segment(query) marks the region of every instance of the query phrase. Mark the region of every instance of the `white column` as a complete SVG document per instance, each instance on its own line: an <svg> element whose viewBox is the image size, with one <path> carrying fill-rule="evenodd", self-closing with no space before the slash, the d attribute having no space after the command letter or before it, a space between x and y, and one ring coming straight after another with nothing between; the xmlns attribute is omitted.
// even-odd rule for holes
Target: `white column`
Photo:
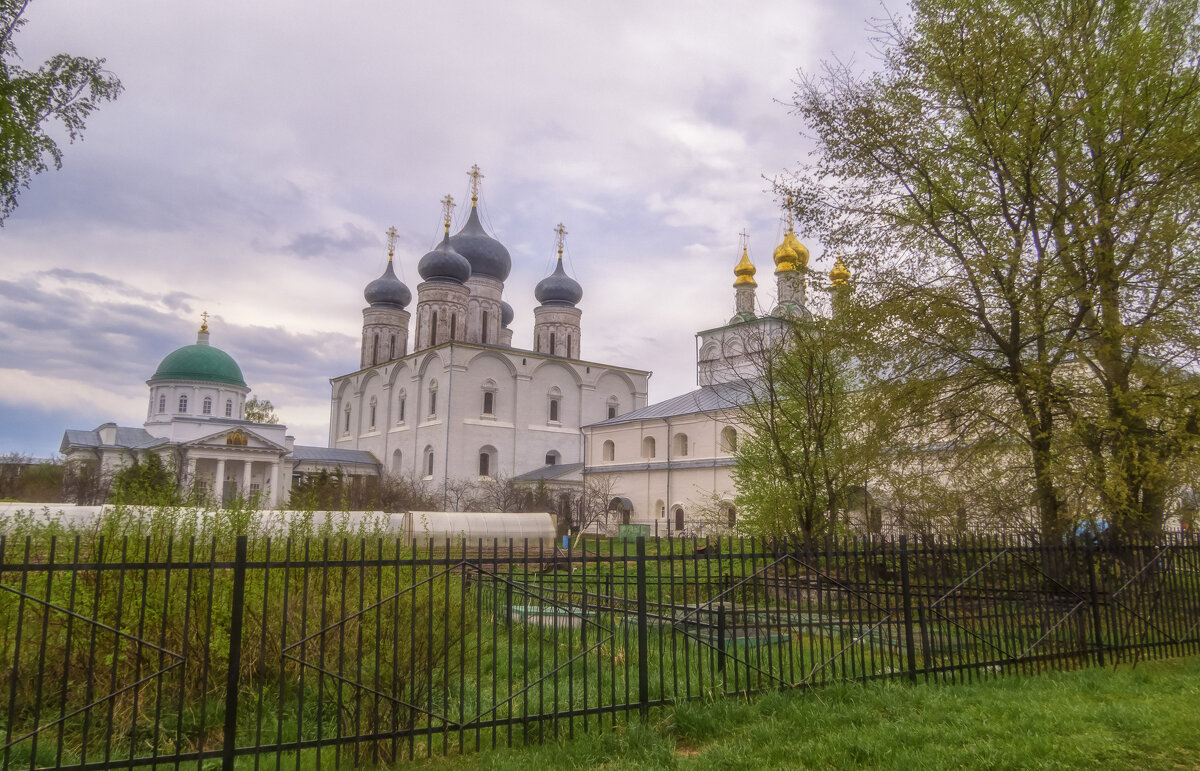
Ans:
<svg viewBox="0 0 1200 771"><path fill-rule="evenodd" d="M224 503L223 496L225 468L225 462L224 458L218 458L214 482L213 496L218 503Z"/></svg>
<svg viewBox="0 0 1200 771"><path fill-rule="evenodd" d="M280 481L280 470L281 462L277 460L271 464L270 483L270 491L267 504L269 508L274 508L278 506L281 500Z"/></svg>
<svg viewBox="0 0 1200 771"><path fill-rule="evenodd" d="M252 460L245 460L244 465L242 483L240 492L242 497L246 498L250 495L252 474Z"/></svg>

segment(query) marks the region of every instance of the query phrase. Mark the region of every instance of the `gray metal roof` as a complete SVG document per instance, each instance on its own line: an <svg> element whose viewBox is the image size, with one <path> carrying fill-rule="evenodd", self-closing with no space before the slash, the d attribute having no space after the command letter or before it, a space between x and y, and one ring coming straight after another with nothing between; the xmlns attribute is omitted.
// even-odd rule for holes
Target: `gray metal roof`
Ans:
<svg viewBox="0 0 1200 771"><path fill-rule="evenodd" d="M112 445L105 445L101 440L99 428L92 430L66 430L59 451L65 451L72 448L98 448L106 446L110 446L128 449L146 449L167 443L166 439L158 438L151 435L144 428L117 426L115 439Z"/></svg>
<svg viewBox="0 0 1200 771"><path fill-rule="evenodd" d="M648 419L660 419L691 414L724 410L737 407L745 403L750 384L743 381L704 386L691 392L602 421L586 426L593 427L613 425Z"/></svg>
<svg viewBox="0 0 1200 771"><path fill-rule="evenodd" d="M581 471L583 463L548 465L511 478L515 482L526 482L551 481Z"/></svg>
<svg viewBox="0 0 1200 771"><path fill-rule="evenodd" d="M291 457L298 461L320 462L342 464L352 464L378 466L379 462L372 453L362 450L355 450L297 445L294 445Z"/></svg>

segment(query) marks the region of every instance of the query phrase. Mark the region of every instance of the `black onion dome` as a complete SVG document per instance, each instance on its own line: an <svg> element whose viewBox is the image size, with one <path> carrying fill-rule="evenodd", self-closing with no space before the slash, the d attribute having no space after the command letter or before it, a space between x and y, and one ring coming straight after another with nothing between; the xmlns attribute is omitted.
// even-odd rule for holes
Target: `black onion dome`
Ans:
<svg viewBox="0 0 1200 771"><path fill-rule="evenodd" d="M513 308L506 301L501 301L501 323L503 327L509 327L515 316Z"/></svg>
<svg viewBox="0 0 1200 771"><path fill-rule="evenodd" d="M471 275L485 275L503 282L508 276L511 269L511 260L508 250L499 242L486 233L479 219L477 207L473 206L468 221L461 230L450 239L450 243L454 250L467 259L471 268Z"/></svg>
<svg viewBox="0 0 1200 771"><path fill-rule="evenodd" d="M364 291L364 297L370 306L397 307L403 309L411 300L412 295L408 287L396 276L390 259L383 274L378 278L368 284Z"/></svg>
<svg viewBox="0 0 1200 771"><path fill-rule="evenodd" d="M442 281L462 284L469 278L472 272L472 266L465 257L453 248L447 235L440 244L421 258L418 265L418 271L423 280L430 281Z"/></svg>
<svg viewBox="0 0 1200 771"><path fill-rule="evenodd" d="M541 305L552 306L566 306L573 307L582 299L583 291L578 282L568 276L565 272L560 258L553 273L539 282L535 289L535 297Z"/></svg>

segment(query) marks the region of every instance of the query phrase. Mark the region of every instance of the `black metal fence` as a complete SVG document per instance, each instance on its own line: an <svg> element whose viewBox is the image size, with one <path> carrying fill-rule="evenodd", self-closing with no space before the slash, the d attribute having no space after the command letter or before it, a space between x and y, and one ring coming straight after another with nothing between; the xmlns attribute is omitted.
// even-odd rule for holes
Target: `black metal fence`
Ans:
<svg viewBox="0 0 1200 771"><path fill-rule="evenodd" d="M539 543L450 543L416 554L398 541L306 540L170 541L96 538L0 540L0 771L16 768L109 769L181 764L294 768L347 763L370 765L608 729L631 714L689 699L880 678L952 681L1194 653L1200 650L1200 543L1174 536L1139 544L1035 543L1007 538L834 540L813 551L747 540L589 541L583 551Z"/></svg>

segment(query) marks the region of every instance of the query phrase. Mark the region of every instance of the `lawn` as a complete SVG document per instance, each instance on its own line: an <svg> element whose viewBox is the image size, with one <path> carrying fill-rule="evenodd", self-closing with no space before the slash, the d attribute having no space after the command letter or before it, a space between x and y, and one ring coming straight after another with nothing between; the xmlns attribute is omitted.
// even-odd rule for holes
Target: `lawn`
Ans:
<svg viewBox="0 0 1200 771"><path fill-rule="evenodd" d="M1005 678L963 685L910 685L893 681L863 685L847 684L812 690L770 694L750 702L730 700L688 704L652 713L651 723L530 748L494 751L411 764L412 769L612 769L703 768L726 769L842 768L932 769L947 768L1065 768L1143 769L1200 768L1200 656L1121 667Z"/></svg>

